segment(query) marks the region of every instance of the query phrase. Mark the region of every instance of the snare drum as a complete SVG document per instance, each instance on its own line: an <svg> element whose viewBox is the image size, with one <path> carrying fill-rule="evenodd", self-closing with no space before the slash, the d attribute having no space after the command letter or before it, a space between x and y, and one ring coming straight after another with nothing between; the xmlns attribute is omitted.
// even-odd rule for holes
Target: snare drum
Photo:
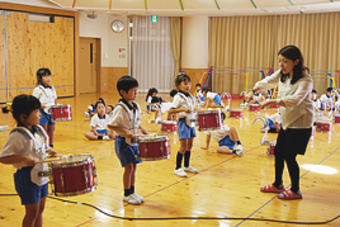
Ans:
<svg viewBox="0 0 340 227"><path fill-rule="evenodd" d="M316 124L316 130L320 132L329 132L331 130L331 126L332 126L331 122L327 121L317 121Z"/></svg>
<svg viewBox="0 0 340 227"><path fill-rule="evenodd" d="M334 123L339 124L340 124L340 114L335 114L334 117Z"/></svg>
<svg viewBox="0 0 340 227"><path fill-rule="evenodd" d="M258 104L250 104L249 107L249 111L254 112L260 112L260 105Z"/></svg>
<svg viewBox="0 0 340 227"><path fill-rule="evenodd" d="M274 150L276 145L276 141L270 141L269 143L269 147L266 149L268 150L267 153L268 155L273 157L274 155L275 157Z"/></svg>
<svg viewBox="0 0 340 227"><path fill-rule="evenodd" d="M152 161L165 159L169 159L170 155L169 136L165 135L157 135L153 136L145 136L137 137L136 140L137 144L138 143L140 154L140 158L143 160L148 161Z"/></svg>
<svg viewBox="0 0 340 227"><path fill-rule="evenodd" d="M52 120L57 121L68 121L72 120L72 109L71 105L63 105L59 104L61 105L54 105L50 108Z"/></svg>
<svg viewBox="0 0 340 227"><path fill-rule="evenodd" d="M233 118L242 118L243 116L243 110L239 109L233 109L235 110L230 110L230 117Z"/></svg>
<svg viewBox="0 0 340 227"><path fill-rule="evenodd" d="M72 156L67 156L59 160L50 162L49 165L52 171L51 172L53 180L52 183L52 188L53 193L57 196L69 196L78 195L94 191L97 185L97 176L95 164L94 159L91 155L76 155Z"/></svg>
<svg viewBox="0 0 340 227"><path fill-rule="evenodd" d="M271 106L270 107L274 109L276 109L280 108L280 106L276 104L271 104Z"/></svg>
<svg viewBox="0 0 340 227"><path fill-rule="evenodd" d="M217 109L218 110L210 110L199 112L198 113L198 119L199 131L202 131L219 129L222 127L221 110Z"/></svg>
<svg viewBox="0 0 340 227"><path fill-rule="evenodd" d="M177 122L175 121L159 121L159 122L161 125L161 131L164 132L176 132L177 130Z"/></svg>

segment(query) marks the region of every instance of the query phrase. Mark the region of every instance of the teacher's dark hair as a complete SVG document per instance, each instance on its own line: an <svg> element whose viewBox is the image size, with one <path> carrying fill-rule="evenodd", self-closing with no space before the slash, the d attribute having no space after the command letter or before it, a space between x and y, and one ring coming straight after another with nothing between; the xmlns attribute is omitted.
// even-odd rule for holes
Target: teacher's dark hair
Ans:
<svg viewBox="0 0 340 227"><path fill-rule="evenodd" d="M291 45L289 45L284 47L279 51L278 55L281 55L288 59L289 59L295 62L297 60L299 60L298 64L293 68L293 77L291 81L291 84L294 84L300 79L304 76L303 71L307 70L308 73L309 71L309 69L308 68L304 66L304 60L301 52L298 47ZM281 82L284 82L289 75L290 74L283 74L281 71L281 79L280 77Z"/></svg>

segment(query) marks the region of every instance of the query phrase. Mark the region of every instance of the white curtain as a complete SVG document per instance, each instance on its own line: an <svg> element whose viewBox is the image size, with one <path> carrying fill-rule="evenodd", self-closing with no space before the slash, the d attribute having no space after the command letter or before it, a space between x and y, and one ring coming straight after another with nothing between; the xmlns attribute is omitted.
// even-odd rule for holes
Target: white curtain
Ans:
<svg viewBox="0 0 340 227"><path fill-rule="evenodd" d="M139 84L139 91L146 92L149 88L154 87L160 92L168 92L172 89L174 70L175 72L175 64L171 44L170 21L170 17L159 17L158 22L152 23L150 17L133 17L132 20L133 24L132 33L132 76L138 80Z"/></svg>

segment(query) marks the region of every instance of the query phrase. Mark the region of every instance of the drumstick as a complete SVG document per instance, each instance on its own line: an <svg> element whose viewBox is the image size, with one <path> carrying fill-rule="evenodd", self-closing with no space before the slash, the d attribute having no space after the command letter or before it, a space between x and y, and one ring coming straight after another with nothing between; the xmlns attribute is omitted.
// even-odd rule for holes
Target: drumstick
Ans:
<svg viewBox="0 0 340 227"><path fill-rule="evenodd" d="M36 164L47 163L55 161L58 161L64 159L62 158L66 156L64 155L58 155L55 157L60 157L55 159L49 160L43 160L36 162ZM55 158L53 157L46 157L49 158Z"/></svg>

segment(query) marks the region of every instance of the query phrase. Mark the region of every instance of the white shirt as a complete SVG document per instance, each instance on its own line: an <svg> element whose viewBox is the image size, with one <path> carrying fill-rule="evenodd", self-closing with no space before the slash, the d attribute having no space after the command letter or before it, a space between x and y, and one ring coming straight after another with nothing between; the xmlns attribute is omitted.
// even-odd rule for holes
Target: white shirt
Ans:
<svg viewBox="0 0 340 227"><path fill-rule="evenodd" d="M171 102L164 102L160 104L160 112L163 113L167 112L168 111L172 108L173 108L173 103Z"/></svg>
<svg viewBox="0 0 340 227"><path fill-rule="evenodd" d="M320 99L316 99L315 101L311 101L313 102L313 106L315 110L319 110L320 107L321 109L321 104Z"/></svg>
<svg viewBox="0 0 340 227"><path fill-rule="evenodd" d="M326 94L322 94L320 98L320 102L324 104L327 104L332 105L333 101L333 95L332 95L329 97L328 98Z"/></svg>
<svg viewBox="0 0 340 227"><path fill-rule="evenodd" d="M178 108L187 108L191 110L195 110L194 109L197 104L195 98L190 94L187 96L180 92L179 92L174 96L173 105L172 109L173 108L177 109ZM188 114L185 112L181 112L177 114L178 118L182 118L187 116Z"/></svg>
<svg viewBox="0 0 340 227"><path fill-rule="evenodd" d="M262 96L263 96L262 93L259 93L253 96L253 100L258 101L260 101Z"/></svg>
<svg viewBox="0 0 340 227"><path fill-rule="evenodd" d="M114 127L124 128L130 130L132 133L137 134L141 121L141 110L138 104L136 103L137 108L134 112L134 110L130 110L129 108L124 102L120 101L115 107L113 111L112 116L108 124ZM125 135L121 133L117 132L118 136L124 137ZM131 140L126 140L127 143L131 144Z"/></svg>
<svg viewBox="0 0 340 227"><path fill-rule="evenodd" d="M275 123L276 123L280 124L281 122L281 118L280 113L277 113L270 115L269 118L270 119Z"/></svg>
<svg viewBox="0 0 340 227"><path fill-rule="evenodd" d="M40 85L38 85L38 86L34 88L33 93L32 95L39 99L39 100L43 106L44 105L48 107L44 109L44 110L47 114L51 106L55 104L55 100L57 99L57 95L54 86L51 86L51 88L45 88L44 86Z"/></svg>
<svg viewBox="0 0 340 227"><path fill-rule="evenodd" d="M281 106L280 111L282 123L282 127L285 131L288 128L308 128L312 127L314 115L313 106L311 98L311 93L313 86L313 81L311 76L305 70L304 77L298 80L295 84L291 85L291 81L288 77L283 84L280 80L281 74L279 69L276 72L262 80L257 82L254 87L254 89L267 90L271 89L278 85L278 98L283 101L286 107Z"/></svg>
<svg viewBox="0 0 340 227"><path fill-rule="evenodd" d="M109 115L105 114L104 114L103 118L99 118L98 112L97 114L93 115L91 119L90 126L95 128L97 130L103 130L107 129L107 125L109 124L110 120L110 119Z"/></svg>
<svg viewBox="0 0 340 227"><path fill-rule="evenodd" d="M209 135L210 135L218 142L219 142L226 137L229 133L230 129L227 125L223 125L221 128L216 130L204 132Z"/></svg>
<svg viewBox="0 0 340 227"><path fill-rule="evenodd" d="M212 100L214 99L217 94L217 93L212 92L208 91L206 96L208 96L206 97Z"/></svg>
<svg viewBox="0 0 340 227"><path fill-rule="evenodd" d="M148 96L147 101L148 104L151 104L152 100L152 96Z"/></svg>
<svg viewBox="0 0 340 227"><path fill-rule="evenodd" d="M31 131L24 127L17 127L12 130L0 154L0 157L5 157L15 155L26 155L33 159L37 161L41 161L46 159L47 155L46 151L49 149L48 144L49 139L47 135L42 127L38 125L37 130L34 134ZM46 184L48 181L48 177L39 177L38 174L41 171L46 171L47 167L46 163L35 165L31 172L31 179L35 184L40 185ZM18 169L28 166L23 163L14 163L13 166Z"/></svg>
<svg viewBox="0 0 340 227"><path fill-rule="evenodd" d="M205 96L203 94L202 91L202 90L198 90L200 91L197 91L196 96L199 100L200 99Z"/></svg>

